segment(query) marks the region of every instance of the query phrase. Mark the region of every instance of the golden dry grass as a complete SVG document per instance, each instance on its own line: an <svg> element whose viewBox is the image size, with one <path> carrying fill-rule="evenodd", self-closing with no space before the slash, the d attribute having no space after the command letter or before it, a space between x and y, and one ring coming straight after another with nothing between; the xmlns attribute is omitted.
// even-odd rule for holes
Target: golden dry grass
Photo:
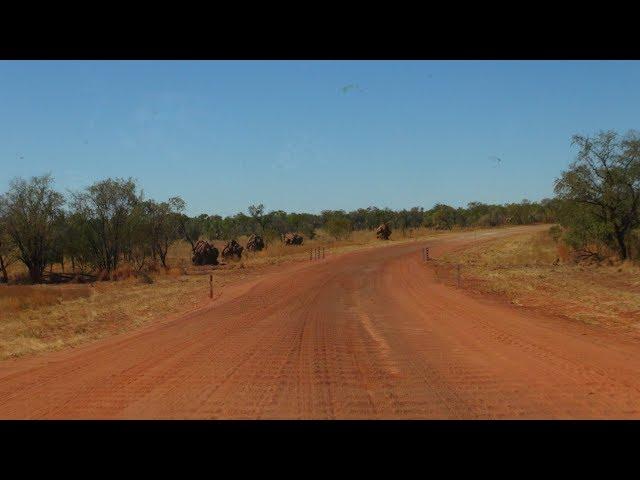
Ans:
<svg viewBox="0 0 640 480"><path fill-rule="evenodd" d="M185 313L202 305L208 300L209 284L208 275L184 275L172 269L169 273L154 275L152 285L133 278L121 281L96 282L90 285L76 285L0 286L0 304L3 308L0 316L0 359L25 355L79 345L88 341L131 330L171 315ZM219 289L259 272L250 272L247 268L215 273L215 288ZM12 305L10 310L4 308L7 304Z"/></svg>
<svg viewBox="0 0 640 480"><path fill-rule="evenodd" d="M640 328L640 267L629 262L594 265L579 265L568 260L565 249L553 241L546 232L528 233L504 239L499 239L443 256L443 261L462 264L462 286L477 292L495 294L507 299L514 305L539 309L552 314L587 323L619 328L631 331ZM554 266L554 261L559 258L561 263Z"/></svg>
<svg viewBox="0 0 640 480"><path fill-rule="evenodd" d="M88 297L91 293L91 289L87 286L71 286L67 287L38 285L34 286L12 285L3 285L0 289L0 320L21 311L35 308L57 304L77 298Z"/></svg>

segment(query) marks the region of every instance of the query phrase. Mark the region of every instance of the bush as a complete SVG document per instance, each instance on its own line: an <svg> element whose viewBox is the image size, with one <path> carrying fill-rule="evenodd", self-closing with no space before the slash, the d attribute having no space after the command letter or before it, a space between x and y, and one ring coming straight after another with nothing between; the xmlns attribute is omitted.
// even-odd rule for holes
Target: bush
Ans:
<svg viewBox="0 0 640 480"><path fill-rule="evenodd" d="M345 217L332 217L327 220L326 227L327 232L337 240L345 239L349 237L351 233L351 223L349 219Z"/></svg>
<svg viewBox="0 0 640 480"><path fill-rule="evenodd" d="M555 243L559 242L562 236L563 232L561 227L557 225L553 225L549 230L549 234Z"/></svg>

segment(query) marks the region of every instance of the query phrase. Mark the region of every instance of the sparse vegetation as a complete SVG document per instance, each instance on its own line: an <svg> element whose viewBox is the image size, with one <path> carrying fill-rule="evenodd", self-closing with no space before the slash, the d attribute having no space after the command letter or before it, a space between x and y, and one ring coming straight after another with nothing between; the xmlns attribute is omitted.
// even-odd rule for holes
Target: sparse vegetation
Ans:
<svg viewBox="0 0 640 480"><path fill-rule="evenodd" d="M567 231L565 237L567 243L577 250L581 250L585 255L601 258L602 254L601 246L614 250L622 261L629 258L632 232L640 226L640 136L635 132L630 132L623 137L612 131L600 133L593 137L577 135L573 137L573 143L579 147L577 158L567 171L557 180L555 188L559 198L565 200L561 209L559 219Z"/></svg>
<svg viewBox="0 0 640 480"><path fill-rule="evenodd" d="M572 320L631 330L640 328L640 268L634 264L613 259L604 263L587 265L574 262L564 243L555 241L553 237L558 231L544 231L536 233L528 233L504 239L493 240L467 249L445 255L443 260L456 264L462 264L463 287L484 294L498 295L515 305L543 310Z"/></svg>
<svg viewBox="0 0 640 480"><path fill-rule="evenodd" d="M409 210L396 211L372 207L347 212L343 210L324 210L319 214L287 212L278 210L265 213L264 204L248 206L249 216L242 213L226 217L204 214L194 217L185 215L186 204L180 197L173 197L164 203L144 198L134 179L110 178L98 181L84 189L72 193L66 203L64 196L54 190L51 176L42 176L29 180L15 179L0 203L0 272L6 284L10 279L9 268L17 259L26 267L33 283L89 278L117 280L127 276L127 270L140 277L160 268L172 268L169 252L172 245L184 238L194 248L199 240L222 241L244 238L259 233L267 246L266 255L279 249L288 234L302 236L304 245L308 245L321 231L327 233L331 242L346 242L358 232L373 232L380 224L387 224L403 238L421 228L440 230L478 226L491 226L545 222L554 218L555 203L549 199L536 204L525 200L521 204L495 205L472 203L465 209L438 204L430 210L416 207Z"/></svg>

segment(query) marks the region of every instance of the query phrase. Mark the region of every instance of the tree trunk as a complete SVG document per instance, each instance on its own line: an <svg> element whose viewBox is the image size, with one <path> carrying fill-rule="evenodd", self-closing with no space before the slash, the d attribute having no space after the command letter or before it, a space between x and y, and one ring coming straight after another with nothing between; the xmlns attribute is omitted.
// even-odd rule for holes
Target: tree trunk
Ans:
<svg viewBox="0 0 640 480"><path fill-rule="evenodd" d="M0 269L2 273L2 283L8 283L8 274L4 260L1 255L0 258Z"/></svg>
<svg viewBox="0 0 640 480"><path fill-rule="evenodd" d="M615 231L616 240L618 245L618 250L619 258L623 261L627 259L628 255L628 251L627 246L625 240L625 231Z"/></svg>
<svg viewBox="0 0 640 480"><path fill-rule="evenodd" d="M44 267L45 266L41 267L37 265L33 265L29 267L28 266L29 272L29 273L32 283L36 284L42 282Z"/></svg>
<svg viewBox="0 0 640 480"><path fill-rule="evenodd" d="M164 251L163 253L162 249L159 249L159 254L160 258L163 268L167 269L166 259L167 251Z"/></svg>

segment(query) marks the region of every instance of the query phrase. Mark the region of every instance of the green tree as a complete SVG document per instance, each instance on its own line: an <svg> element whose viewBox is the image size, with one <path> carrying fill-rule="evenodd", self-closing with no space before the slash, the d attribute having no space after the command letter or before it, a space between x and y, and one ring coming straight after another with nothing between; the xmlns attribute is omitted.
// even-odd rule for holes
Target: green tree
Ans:
<svg viewBox="0 0 640 480"><path fill-rule="evenodd" d="M163 268L168 268L166 260L169 247L176 241L181 238L180 223L180 216L185 208L185 202L179 197L172 197L166 202L156 202L152 200L146 201L144 205L146 215L148 222L148 231L151 248L151 253L154 259L159 256Z"/></svg>
<svg viewBox="0 0 640 480"><path fill-rule="evenodd" d="M573 137L572 144L577 145L579 149L577 158L555 183L555 190L559 198L585 206L583 220L595 226L591 230L600 231L600 236L607 245L617 250L619 258L623 260L628 258L628 239L632 230L640 225L640 138L636 132L629 132L623 137L612 131L605 131L591 137L577 135ZM576 228L576 223L572 221L569 227Z"/></svg>
<svg viewBox="0 0 640 480"><path fill-rule="evenodd" d="M118 178L98 181L84 190L73 194L73 212L80 224L79 230L85 237L85 244L90 251L93 264L99 269L109 272L115 270L123 257L131 257L132 253L134 235L141 226L143 219L140 208L143 196L137 192L137 187L133 179L124 179Z"/></svg>
<svg viewBox="0 0 640 480"><path fill-rule="evenodd" d="M201 219L188 217L186 214L180 214L178 218L180 236L188 241L194 250L195 245L205 231Z"/></svg>
<svg viewBox="0 0 640 480"><path fill-rule="evenodd" d="M452 229L456 222L456 209L450 206L442 204L437 204L434 208L426 213L428 219L427 221L427 225L437 229Z"/></svg>
<svg viewBox="0 0 640 480"><path fill-rule="evenodd" d="M44 270L55 249L55 241L64 202L64 197L52 188L52 177L48 175L33 177L28 181L20 178L12 180L8 191L0 200L0 214L6 229L6 234L17 251L18 259L27 267L32 282L37 283L42 282Z"/></svg>
<svg viewBox="0 0 640 480"><path fill-rule="evenodd" d="M352 227L350 219L345 215L335 214L332 215L326 220L325 227L328 233L336 239L339 240L348 238L351 233Z"/></svg>
<svg viewBox="0 0 640 480"><path fill-rule="evenodd" d="M247 208L250 215L254 221L254 225L261 227L259 231L252 231L251 233L263 233L264 231L263 214L264 216L264 207L263 203L258 205L251 205ZM255 226L254 229L255 230Z"/></svg>
<svg viewBox="0 0 640 480"><path fill-rule="evenodd" d="M14 245L11 242L10 236L9 236L4 218L0 217L0 274L1 272L0 282L4 283L8 283L8 267L18 259Z"/></svg>

